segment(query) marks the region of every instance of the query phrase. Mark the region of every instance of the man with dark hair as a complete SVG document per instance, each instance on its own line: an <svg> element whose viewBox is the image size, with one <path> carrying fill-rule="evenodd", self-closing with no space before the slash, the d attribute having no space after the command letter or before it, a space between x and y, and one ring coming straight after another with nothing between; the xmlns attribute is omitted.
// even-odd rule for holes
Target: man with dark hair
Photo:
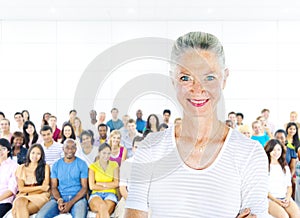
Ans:
<svg viewBox="0 0 300 218"><path fill-rule="evenodd" d="M36 216L38 218L51 218L57 215L62 214L71 213L73 218L85 218L87 214L87 203L86 196L88 189L88 168L85 162L79 158L75 156L76 150L76 141L69 138L64 142L63 149L64 153L64 157L56 161L53 166L51 172L51 187L52 199L42 207Z"/></svg>
<svg viewBox="0 0 300 218"><path fill-rule="evenodd" d="M241 126L245 124L243 124L244 115L241 113L240 112L236 113L237 126Z"/></svg>
<svg viewBox="0 0 300 218"><path fill-rule="evenodd" d="M232 111L228 113L228 120L231 120L232 122L232 127L233 129L237 128L237 124L236 126L237 122L237 120L236 113L234 111Z"/></svg>
<svg viewBox="0 0 300 218"><path fill-rule="evenodd" d="M137 119L136 120L136 128L139 133L143 133L144 128L145 130L146 125L146 121L142 119L143 114L141 109L139 109L138 111L137 109L136 115Z"/></svg>
<svg viewBox="0 0 300 218"><path fill-rule="evenodd" d="M43 139L43 143L41 143L45 153L45 160L47 164L51 167L55 161L62 157L63 156L62 149L62 144L54 141L53 136L53 132L51 127L47 125L44 125L40 131L40 133Z"/></svg>
<svg viewBox="0 0 300 218"><path fill-rule="evenodd" d="M99 138L96 139L94 143L95 146L98 146L106 142L108 142L108 128L106 124L102 123L98 125L98 130Z"/></svg>
<svg viewBox="0 0 300 218"><path fill-rule="evenodd" d="M23 131L23 127L24 123L23 114L21 112L17 112L14 114L14 118L17 124L17 129L16 131L24 132Z"/></svg>
<svg viewBox="0 0 300 218"><path fill-rule="evenodd" d="M169 122L171 114L171 111L169 109L165 109L163 112L163 122L168 125L169 128L170 126L170 122Z"/></svg>
<svg viewBox="0 0 300 218"><path fill-rule="evenodd" d="M124 126L122 121L119 119L118 118L118 109L116 108L112 108L111 112L112 118L112 119L107 122L106 125L110 128L110 132L116 129L118 130Z"/></svg>

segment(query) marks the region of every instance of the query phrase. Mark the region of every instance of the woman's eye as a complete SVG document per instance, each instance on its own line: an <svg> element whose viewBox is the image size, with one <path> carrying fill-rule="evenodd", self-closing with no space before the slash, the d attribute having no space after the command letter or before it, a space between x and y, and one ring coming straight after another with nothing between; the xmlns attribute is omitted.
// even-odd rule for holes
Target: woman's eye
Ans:
<svg viewBox="0 0 300 218"><path fill-rule="evenodd" d="M211 75L207 76L206 79L207 81L211 81L215 79L215 77Z"/></svg>
<svg viewBox="0 0 300 218"><path fill-rule="evenodd" d="M181 76L180 79L182 81L192 81L192 78L190 76L184 75L186 76Z"/></svg>

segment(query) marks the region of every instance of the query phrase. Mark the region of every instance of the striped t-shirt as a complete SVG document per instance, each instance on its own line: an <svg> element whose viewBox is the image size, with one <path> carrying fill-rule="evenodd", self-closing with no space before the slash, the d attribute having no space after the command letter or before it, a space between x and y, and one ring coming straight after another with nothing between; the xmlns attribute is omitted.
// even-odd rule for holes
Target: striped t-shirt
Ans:
<svg viewBox="0 0 300 218"><path fill-rule="evenodd" d="M187 166L180 158L176 145L174 135L174 128L170 128L165 131L151 134L149 134L137 151L134 157L134 162L132 168L129 194L126 203L126 208L134 209L144 211L151 209L153 218L197 218L236 217L241 209L248 208L259 217L268 217L268 203L267 199L268 189L268 164L267 157L261 145L257 142L249 139L235 130L230 130L227 136L223 146L215 161L208 168L201 170L195 170Z"/></svg>

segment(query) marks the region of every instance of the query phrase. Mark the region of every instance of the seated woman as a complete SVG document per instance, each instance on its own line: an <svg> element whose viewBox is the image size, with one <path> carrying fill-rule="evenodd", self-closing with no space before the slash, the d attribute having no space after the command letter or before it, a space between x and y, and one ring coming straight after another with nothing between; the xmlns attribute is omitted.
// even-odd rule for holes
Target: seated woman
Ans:
<svg viewBox="0 0 300 218"><path fill-rule="evenodd" d="M85 131L85 130L81 133L80 138L80 143L76 152L76 156L80 158L86 162L87 166L88 166L94 162L95 162L95 158L96 158L98 154L98 150L97 146L93 146L94 140L93 136L93 132L91 130Z"/></svg>
<svg viewBox="0 0 300 218"><path fill-rule="evenodd" d="M276 217L287 218L291 217L293 218L300 217L300 212L298 207L291 197L292 193L291 179L291 175L290 170L285 160L285 151L283 146L279 141L275 139L271 139L266 143L265 150L268 157L269 163L269 191L268 195L269 201L269 212L272 216Z"/></svg>
<svg viewBox="0 0 300 218"><path fill-rule="evenodd" d="M14 196L17 192L17 184L15 174L15 172L18 166L18 164L10 158L11 150L11 145L8 140L4 138L0 138L0 217L2 217L11 209Z"/></svg>
<svg viewBox="0 0 300 218"><path fill-rule="evenodd" d="M117 162L120 167L122 161L126 159L127 155L127 150L124 146L120 145L121 139L121 134L119 130L113 130L110 135L109 142L110 147L111 145L111 155L110 160L113 161Z"/></svg>
<svg viewBox="0 0 300 218"><path fill-rule="evenodd" d="M45 203L49 201L50 197L49 187L50 173L50 167L46 164L44 150L40 144L33 144L29 149L26 158L26 162L18 167L16 173L18 188L19 192L13 204L13 209L12 213L14 218L25 218L39 211L39 210Z"/></svg>
<svg viewBox="0 0 300 218"><path fill-rule="evenodd" d="M117 195L116 197L117 192L116 188L118 187L119 183L119 170L118 163L114 161L109 160L111 153L111 147L106 143L102 143L99 148L99 160L89 166L89 174L88 176L89 186L92 191L92 194L89 199L89 205L91 210L96 213L96 218L109 218L110 214L113 212L115 207L117 203Z"/></svg>
<svg viewBox="0 0 300 218"><path fill-rule="evenodd" d="M12 159L19 164L21 164L25 163L26 159L27 149L23 146L25 141L24 133L17 131L15 132L14 132L11 139L12 151Z"/></svg>

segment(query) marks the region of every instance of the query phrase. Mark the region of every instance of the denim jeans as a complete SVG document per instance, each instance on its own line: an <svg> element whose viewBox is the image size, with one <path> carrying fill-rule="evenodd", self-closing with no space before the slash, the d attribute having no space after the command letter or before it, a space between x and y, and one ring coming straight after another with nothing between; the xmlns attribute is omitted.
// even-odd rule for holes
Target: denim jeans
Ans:
<svg viewBox="0 0 300 218"><path fill-rule="evenodd" d="M52 218L60 214L60 212L58 208L58 205L55 199L52 199L44 205L39 211L36 216L36 218ZM81 199L74 204L69 212L72 216L72 218L86 218L87 214L87 201L85 197ZM64 202L67 202L71 200L74 196L60 196L63 198Z"/></svg>

